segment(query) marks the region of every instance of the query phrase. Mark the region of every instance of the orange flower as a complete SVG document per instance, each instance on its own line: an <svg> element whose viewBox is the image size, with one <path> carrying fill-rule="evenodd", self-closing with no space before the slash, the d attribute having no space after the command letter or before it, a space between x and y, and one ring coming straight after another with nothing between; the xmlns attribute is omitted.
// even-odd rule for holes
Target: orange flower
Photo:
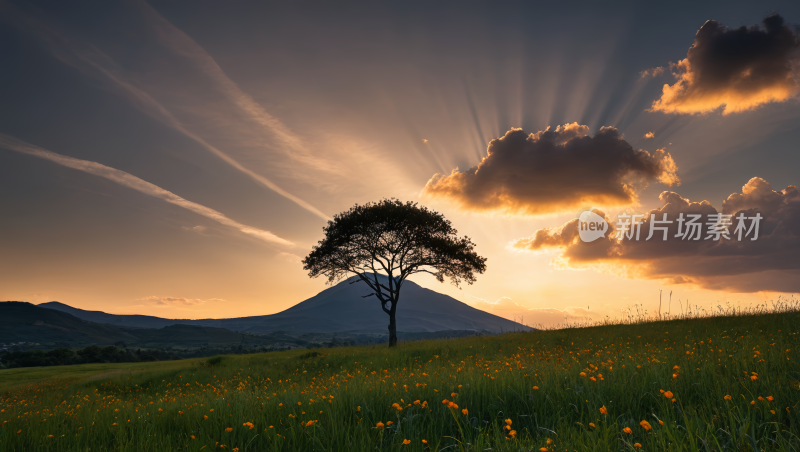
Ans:
<svg viewBox="0 0 800 452"><path fill-rule="evenodd" d="M664 424L664 422L660 420L658 420L659 424L663 426Z"/></svg>
<svg viewBox="0 0 800 452"><path fill-rule="evenodd" d="M644 420L640 422L640 425L647 431L651 430L652 427L651 426L646 420Z"/></svg>
<svg viewBox="0 0 800 452"><path fill-rule="evenodd" d="M232 431L234 429L230 427L228 428L227 429L226 427L225 432L229 432L228 433Z"/></svg>
<svg viewBox="0 0 800 452"><path fill-rule="evenodd" d="M672 398L671 401L673 403L674 403L678 400L676 398Z"/></svg>
<svg viewBox="0 0 800 452"><path fill-rule="evenodd" d="M580 375L582 377L586 377L586 373L584 372L580 372L579 376Z"/></svg>
<svg viewBox="0 0 800 452"><path fill-rule="evenodd" d="M769 402L773 402L774 401L774 397L770 396L767 396L766 398Z"/></svg>
<svg viewBox="0 0 800 452"><path fill-rule="evenodd" d="M401 444L406 445L407 445L411 443L411 441L407 439L404 439L403 443Z"/></svg>
<svg viewBox="0 0 800 452"><path fill-rule="evenodd" d="M589 423L589 425L591 428L595 428L597 426L593 423Z"/></svg>
<svg viewBox="0 0 800 452"><path fill-rule="evenodd" d="M389 426L393 424L393 421L387 421L386 426Z"/></svg>
<svg viewBox="0 0 800 452"><path fill-rule="evenodd" d="M233 447L232 452L239 452L239 448L234 448Z"/></svg>
<svg viewBox="0 0 800 452"><path fill-rule="evenodd" d="M193 441L195 438L195 436L194 435L190 435L190 437Z"/></svg>
<svg viewBox="0 0 800 452"><path fill-rule="evenodd" d="M637 443L634 444L634 446L636 449L640 449L642 446L641 444L637 442Z"/></svg>
<svg viewBox="0 0 800 452"><path fill-rule="evenodd" d="M539 387L537 386L533 386L534 391L535 390L539 390Z"/></svg>
<svg viewBox="0 0 800 452"><path fill-rule="evenodd" d="M599 410L601 414L606 415L607 415L607 410L605 406L602 406Z"/></svg>
<svg viewBox="0 0 800 452"><path fill-rule="evenodd" d="M453 392L452 394L451 392L451 397L455 397L454 398L458 396L458 393Z"/></svg>
<svg viewBox="0 0 800 452"><path fill-rule="evenodd" d="M424 439L422 439L422 443L425 444L427 444L427 441Z"/></svg>
<svg viewBox="0 0 800 452"><path fill-rule="evenodd" d="M732 399L733 398L729 395L725 395L724 397L724 401L725 400L731 401Z"/></svg>
<svg viewBox="0 0 800 452"><path fill-rule="evenodd" d="M305 427L309 427L313 425L319 421L316 420L309 420L305 425Z"/></svg>
<svg viewBox="0 0 800 452"><path fill-rule="evenodd" d="M462 414L464 415L468 415L468 411L465 407L465 409L462 409Z"/></svg>
<svg viewBox="0 0 800 452"><path fill-rule="evenodd" d="M669 399L673 397L673 393L670 391L665 391L663 394L665 397Z"/></svg>
<svg viewBox="0 0 800 452"><path fill-rule="evenodd" d="M631 428L627 427L626 427L622 430L624 433L631 434L633 433Z"/></svg>
<svg viewBox="0 0 800 452"><path fill-rule="evenodd" d="M753 381L754 381L758 380L758 376L757 375L753 375L749 378Z"/></svg>
<svg viewBox="0 0 800 452"><path fill-rule="evenodd" d="M516 434L517 434L516 430L510 430L508 434L511 438L515 438Z"/></svg>
<svg viewBox="0 0 800 452"><path fill-rule="evenodd" d="M379 422L377 423L375 428L378 429L382 428L386 425L383 424L385 423Z"/></svg>
<svg viewBox="0 0 800 452"><path fill-rule="evenodd" d="M513 423L511 419L510 418L505 420L505 424L509 426Z"/></svg>
<svg viewBox="0 0 800 452"><path fill-rule="evenodd" d="M549 450L545 447L542 447L538 450L541 452L546 452Z"/></svg>

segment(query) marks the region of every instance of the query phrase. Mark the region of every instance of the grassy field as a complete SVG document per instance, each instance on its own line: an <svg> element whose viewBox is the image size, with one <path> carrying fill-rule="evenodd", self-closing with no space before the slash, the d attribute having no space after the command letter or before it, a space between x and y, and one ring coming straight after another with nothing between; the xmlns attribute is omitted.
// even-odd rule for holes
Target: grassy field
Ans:
<svg viewBox="0 0 800 452"><path fill-rule="evenodd" d="M288 351L225 357L213 365L204 359L129 365L93 365L1 370L0 451L60 450L317 451L519 451L606 451L610 450L689 451L800 451L800 368L798 360L800 313L787 313L649 322L407 343L390 350L383 346Z"/></svg>

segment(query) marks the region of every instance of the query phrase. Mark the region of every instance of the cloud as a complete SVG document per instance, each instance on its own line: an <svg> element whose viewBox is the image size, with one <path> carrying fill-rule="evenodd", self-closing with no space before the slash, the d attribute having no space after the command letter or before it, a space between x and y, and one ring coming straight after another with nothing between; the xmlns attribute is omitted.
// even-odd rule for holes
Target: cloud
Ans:
<svg viewBox="0 0 800 452"><path fill-rule="evenodd" d="M592 318L599 319L603 316L599 313L590 313L587 307L578 307L568 306L560 309L552 308L527 308L518 304L508 297L500 297L493 302L466 294L467 303L478 309L531 326L548 326L563 325L567 323L586 322Z"/></svg>
<svg viewBox="0 0 800 452"><path fill-rule="evenodd" d="M543 251L562 248L575 242L578 236L578 226L577 228L578 219L576 218L559 227L539 229L532 237L519 239L511 244L515 248L530 251ZM605 215L601 213L601 216L605 219Z"/></svg>
<svg viewBox="0 0 800 452"><path fill-rule="evenodd" d="M123 171L108 167L99 163L75 158L58 154L22 141L8 135L0 134L0 148L5 148L17 152L37 157L74 169L105 178L118 184L150 196L158 198L215 221L221 224L235 229L269 243L290 246L294 244L270 232L239 223L212 209L190 201ZM195 228L198 232L202 231Z"/></svg>
<svg viewBox="0 0 800 452"><path fill-rule="evenodd" d="M136 300L138 301L144 301L151 305L162 307L187 307L203 305L207 302L225 302L226 300L217 298L207 299L193 299L181 297L157 296L149 296L142 298Z"/></svg>
<svg viewBox="0 0 800 452"><path fill-rule="evenodd" d="M640 77L642 78L655 77L661 76L666 71L665 67L660 66L654 68L648 69L640 72Z"/></svg>
<svg viewBox="0 0 800 452"><path fill-rule="evenodd" d="M644 135L645 140L646 139L650 139L654 138L654 134L651 130Z"/></svg>
<svg viewBox="0 0 800 452"><path fill-rule="evenodd" d="M534 308L527 311L523 314L523 320L525 324L536 327L540 325L553 327L554 326L590 322L593 320L600 320L603 316L599 313L591 313L587 308L579 307L568 307L562 309L550 308Z"/></svg>
<svg viewBox="0 0 800 452"><path fill-rule="evenodd" d="M662 96L652 104L652 111L688 114L705 113L724 107L722 114L746 111L771 102L782 102L794 97L798 91L798 61L796 52L800 46L800 39L795 31L785 24L783 18L776 13L763 18L762 27L756 26L728 29L717 21L709 20L698 31L685 59L670 65L677 82L672 85L664 84Z"/></svg>
<svg viewBox="0 0 800 452"><path fill-rule="evenodd" d="M527 135L522 129L511 129L503 137L490 141L487 154L478 165L465 171L453 170L450 175L436 174L424 186L423 195L447 200L467 211L535 215L574 211L586 205L605 206L628 206L637 204L637 190L656 180L669 185L678 184L677 167L670 154L661 149L651 153L644 150L634 150L614 127L603 127L591 138L588 126L571 123Z"/></svg>
<svg viewBox="0 0 800 452"><path fill-rule="evenodd" d="M290 253L286 252L282 252L278 254L279 258L286 262L293 263L301 263L303 258L297 255Z"/></svg>
<svg viewBox="0 0 800 452"><path fill-rule="evenodd" d="M340 163L321 157L279 119L271 115L233 82L211 56L191 38L169 22L145 2L127 3L126 20L119 23L118 32L124 36L137 35L137 47L113 47L114 38L94 44L52 24L47 24L21 11L13 11L15 17L44 42L58 59L125 96L139 110L192 140L260 185L275 192L322 219L329 220L329 216L269 178L253 170L252 165L273 169L289 183L298 181L315 186L328 179ZM120 42L130 42L125 37Z"/></svg>
<svg viewBox="0 0 800 452"><path fill-rule="evenodd" d="M674 192L666 191L659 196L663 206L645 213L639 240L620 240L616 238L617 224L606 217L612 225L608 235L609 239L584 244L578 237L576 220L569 221L560 228L540 229L531 237L515 241L512 246L526 251L559 250L551 264L563 269L591 268L603 272L629 278L661 280L673 284L689 284L707 289L737 292L756 292L761 291L800 292L800 215L800 192L794 185L776 192L766 180L755 177L742 187L742 193L732 193L722 204L720 211L706 201L694 202ZM708 214L732 214L732 226L728 228L731 240L708 240ZM700 214L702 225L699 240L682 239L676 236L679 226L677 220L681 213L686 219L691 214ZM761 214L758 239L754 241L742 231L742 241L738 240L736 229L740 212L749 218ZM653 237L648 241L652 215L662 221L664 213L673 223L667 225L667 241L663 240L663 231L654 231ZM744 225L748 230L753 223L747 220Z"/></svg>

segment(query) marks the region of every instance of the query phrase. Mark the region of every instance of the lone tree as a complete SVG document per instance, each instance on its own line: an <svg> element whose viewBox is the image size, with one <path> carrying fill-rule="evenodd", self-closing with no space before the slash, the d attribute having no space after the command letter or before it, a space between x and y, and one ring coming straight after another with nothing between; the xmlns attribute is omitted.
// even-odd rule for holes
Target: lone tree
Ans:
<svg viewBox="0 0 800 452"><path fill-rule="evenodd" d="M389 316L389 347L396 346L396 310L402 285L409 276L416 273L430 273L441 283L448 277L457 288L462 281L472 284L475 280L474 273L484 273L486 259L474 252L474 243L467 237L458 238L456 231L442 215L411 202L404 203L395 199L385 199L379 202L353 206L350 210L335 216L324 228L325 236L303 261L304 269L309 271L309 277L326 276L328 284L333 284L352 275L357 275L359 279L353 282L364 281L373 292L363 298L375 296L380 302L381 307ZM379 273L385 274L389 278L379 280Z"/></svg>

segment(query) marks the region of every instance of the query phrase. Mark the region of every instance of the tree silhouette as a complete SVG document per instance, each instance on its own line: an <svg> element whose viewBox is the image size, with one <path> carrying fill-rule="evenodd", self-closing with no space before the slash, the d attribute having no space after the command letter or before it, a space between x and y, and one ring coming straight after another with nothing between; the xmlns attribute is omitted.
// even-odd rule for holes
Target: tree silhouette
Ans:
<svg viewBox="0 0 800 452"><path fill-rule="evenodd" d="M304 269L309 271L309 277L326 276L328 284L333 284L352 275L357 275L359 279L353 282L364 281L373 292L363 298L375 296L380 302L381 307L389 316L389 347L396 346L396 310L402 285L409 276L416 273L429 273L442 283L446 277L458 288L462 281L471 284L475 281L474 273L484 273L486 259L474 252L474 243L467 237L458 238L456 231L442 215L411 202L404 203L395 199L385 199L379 202L357 205L347 211L337 215L323 228L325 236L303 260ZM378 279L381 273L389 277Z"/></svg>

